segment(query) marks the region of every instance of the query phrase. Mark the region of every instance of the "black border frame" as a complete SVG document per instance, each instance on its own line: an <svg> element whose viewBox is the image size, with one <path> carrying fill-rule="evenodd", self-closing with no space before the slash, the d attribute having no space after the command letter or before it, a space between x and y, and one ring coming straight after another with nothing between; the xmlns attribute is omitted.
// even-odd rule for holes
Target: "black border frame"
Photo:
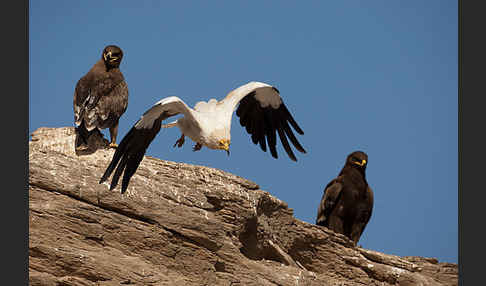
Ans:
<svg viewBox="0 0 486 286"><path fill-rule="evenodd" d="M466 1L458 0L458 165L458 227L459 257L458 261L459 275L459 285L481 285L483 278L484 241L482 234L485 214L481 212L485 209L483 196L485 190L482 184L485 177L484 173L486 160L485 153L480 151L486 146L486 141L483 137L485 121L482 117L484 113L484 105L481 101L485 94L484 89L485 75L484 71L486 46L484 42L484 30L485 24L484 10L479 1ZM468 284L465 283L467 277Z"/></svg>
<svg viewBox="0 0 486 286"><path fill-rule="evenodd" d="M9 182L4 186L2 194L4 205L2 209L3 224L4 228L2 238L3 259L6 264L1 282L6 285L28 285L28 260L28 243L29 235L28 221L29 217L28 210L29 195L28 186L28 157L29 153L28 144L29 139L28 128L29 108L28 104L29 88L29 36L28 32L29 18L29 4L28 0L21 1L3 1L1 9L3 13L1 18L3 30L2 52L3 86L2 92L3 104L3 111L0 117L2 122L2 161L3 165L2 178Z"/></svg>

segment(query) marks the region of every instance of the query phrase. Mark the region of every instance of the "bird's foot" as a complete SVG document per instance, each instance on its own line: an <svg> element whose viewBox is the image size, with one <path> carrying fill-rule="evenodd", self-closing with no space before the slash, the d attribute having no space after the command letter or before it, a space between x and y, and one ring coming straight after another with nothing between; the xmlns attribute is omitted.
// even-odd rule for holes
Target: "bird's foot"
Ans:
<svg viewBox="0 0 486 286"><path fill-rule="evenodd" d="M193 151L197 151L202 150L200 149L204 146L202 144L198 143L197 142L195 146L194 144Z"/></svg>
<svg viewBox="0 0 486 286"><path fill-rule="evenodd" d="M112 142L112 143L109 144L109 148L115 148L115 150L118 146L118 144Z"/></svg>
<svg viewBox="0 0 486 286"><path fill-rule="evenodd" d="M182 147L185 141L185 137L183 134L176 142L173 147L175 148L177 146L178 148Z"/></svg>

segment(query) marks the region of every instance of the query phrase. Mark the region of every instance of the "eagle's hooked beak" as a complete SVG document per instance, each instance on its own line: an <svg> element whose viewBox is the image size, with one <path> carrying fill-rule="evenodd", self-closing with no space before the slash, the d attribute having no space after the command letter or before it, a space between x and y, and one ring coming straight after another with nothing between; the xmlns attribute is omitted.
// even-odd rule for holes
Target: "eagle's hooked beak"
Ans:
<svg viewBox="0 0 486 286"><path fill-rule="evenodd" d="M221 149L226 151L226 152L229 157L230 153L229 147L230 145L230 141L228 140L223 140L225 139L221 140L220 141Z"/></svg>
<svg viewBox="0 0 486 286"><path fill-rule="evenodd" d="M364 166L367 162L364 158L361 162L353 162L356 164L360 166Z"/></svg>
<svg viewBox="0 0 486 286"><path fill-rule="evenodd" d="M109 62L112 62L117 60L118 58L119 57L112 56L112 52L110 51L104 54L103 55L105 61L107 61L108 57L109 58Z"/></svg>
<svg viewBox="0 0 486 286"><path fill-rule="evenodd" d="M107 61L107 58L110 57L111 57L111 50L110 52L104 53L103 56L105 61Z"/></svg>

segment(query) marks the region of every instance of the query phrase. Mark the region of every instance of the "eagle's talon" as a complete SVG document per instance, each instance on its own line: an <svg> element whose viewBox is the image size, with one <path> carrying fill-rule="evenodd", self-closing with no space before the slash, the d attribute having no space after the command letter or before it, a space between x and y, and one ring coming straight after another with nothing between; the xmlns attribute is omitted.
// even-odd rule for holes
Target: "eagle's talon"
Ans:
<svg viewBox="0 0 486 286"><path fill-rule="evenodd" d="M200 143L196 143L196 145L194 145L193 150L193 151L197 151L201 150L201 149L203 145Z"/></svg>
<svg viewBox="0 0 486 286"><path fill-rule="evenodd" d="M82 144L84 145L76 146L75 149L77 151L85 151L89 148L88 147L86 144Z"/></svg>
<svg viewBox="0 0 486 286"><path fill-rule="evenodd" d="M176 142L173 146L175 149L176 145L178 148L182 147L185 141L185 135L182 135Z"/></svg>
<svg viewBox="0 0 486 286"><path fill-rule="evenodd" d="M116 139L118 131L118 126L119 118L124 114L127 107L128 97L128 89L122 73L119 68L119 66L122 60L123 52L118 46L112 45L108 45L103 50L101 60L97 61L86 74L77 81L74 92L73 104L75 124L77 126L75 130L76 134L75 144L76 152L83 151L94 151L100 148L104 149L117 148ZM101 129L109 128L110 136L110 140L104 139ZM110 61L110 58L117 58L117 61Z"/></svg>
<svg viewBox="0 0 486 286"><path fill-rule="evenodd" d="M305 149L301 146L294 133L304 134L283 102L278 90L271 85L261 82L252 81L233 90L223 99L219 101L213 98L208 101L200 101L192 108L179 98L175 96L171 96L161 99L145 112L120 142L120 147L101 179L108 178L114 171L112 183L115 187L119 179L123 174L122 192L126 190L130 179L135 173L147 149L162 128L178 127L180 132L192 139L192 151L200 151L203 146L215 150L225 150L229 156L230 142L230 131L232 114L236 112L241 124L251 136L252 142L258 143L263 151L267 151L267 146L273 158L278 158L277 151L277 137L273 136L279 130L279 137L284 149L291 160L296 161L295 155L291 147L291 143L300 153L306 153ZM183 115L179 119L167 124L162 124L166 119L177 115ZM182 147L184 140L184 135L175 142L174 146Z"/></svg>

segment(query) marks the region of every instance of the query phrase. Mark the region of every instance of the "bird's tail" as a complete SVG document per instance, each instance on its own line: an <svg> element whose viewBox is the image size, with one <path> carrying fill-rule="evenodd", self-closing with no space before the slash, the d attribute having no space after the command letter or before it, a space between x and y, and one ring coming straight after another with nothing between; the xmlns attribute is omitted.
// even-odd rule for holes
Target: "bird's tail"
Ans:
<svg viewBox="0 0 486 286"><path fill-rule="evenodd" d="M90 131L87 130L83 121L79 126L75 128L75 150L80 151L85 150L89 148L89 139L93 134L97 134L100 133L97 127Z"/></svg>

